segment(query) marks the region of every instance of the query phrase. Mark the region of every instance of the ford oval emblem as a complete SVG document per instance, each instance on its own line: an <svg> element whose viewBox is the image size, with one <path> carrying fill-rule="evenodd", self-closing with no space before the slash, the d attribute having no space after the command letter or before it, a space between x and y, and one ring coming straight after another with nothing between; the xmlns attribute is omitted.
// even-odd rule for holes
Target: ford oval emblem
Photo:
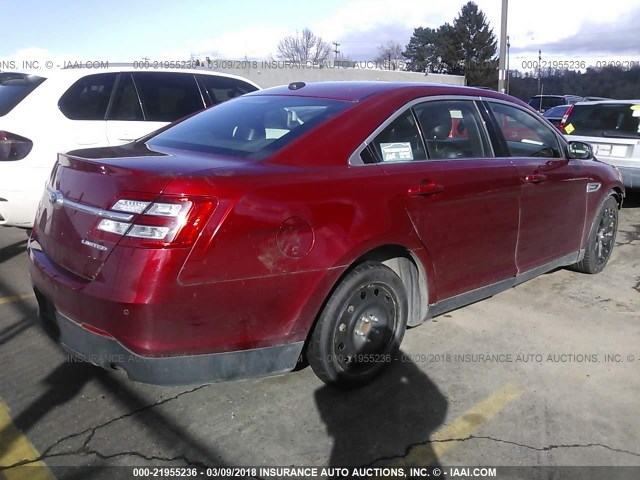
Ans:
<svg viewBox="0 0 640 480"><path fill-rule="evenodd" d="M53 207L55 208L59 208L63 205L64 201L64 196L62 192L58 190L54 191L50 191L49 196L49 200Z"/></svg>

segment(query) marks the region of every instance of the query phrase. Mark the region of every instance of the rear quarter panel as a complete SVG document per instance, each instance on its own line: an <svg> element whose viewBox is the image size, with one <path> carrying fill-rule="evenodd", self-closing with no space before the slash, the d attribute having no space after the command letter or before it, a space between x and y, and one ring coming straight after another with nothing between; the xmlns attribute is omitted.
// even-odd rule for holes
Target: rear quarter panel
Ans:
<svg viewBox="0 0 640 480"><path fill-rule="evenodd" d="M239 174L219 172L200 181L202 191L214 192L220 203L181 270L178 281L184 285L199 285L205 288L225 289L225 285L262 278L264 287L260 291L248 292L246 298L229 298L227 304L249 306L253 300L268 309L259 313L263 322L272 323L272 330L303 338L333 286L355 260L372 249L384 245L400 245L410 250L418 250L422 247L406 214L400 205L389 198L386 187L387 177L378 165L362 167L317 167L309 168L276 166L270 165L261 171ZM182 189L179 182L173 182L165 192Z"/></svg>

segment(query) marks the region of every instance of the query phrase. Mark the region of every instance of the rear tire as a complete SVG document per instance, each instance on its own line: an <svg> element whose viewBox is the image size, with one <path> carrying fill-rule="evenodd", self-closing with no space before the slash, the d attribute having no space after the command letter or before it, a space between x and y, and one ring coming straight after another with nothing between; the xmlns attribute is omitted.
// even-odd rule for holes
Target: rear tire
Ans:
<svg viewBox="0 0 640 480"><path fill-rule="evenodd" d="M338 285L323 309L311 335L307 351L307 358L315 374L325 383L336 386L349 388L364 384L373 379L393 358L398 350L406 329L408 302L403 283L391 269L377 262L365 262L348 273Z"/></svg>
<svg viewBox="0 0 640 480"><path fill-rule="evenodd" d="M614 247L618 224L618 205L613 195L609 195L602 203L597 211L592 224L587 242L584 258L579 262L571 266L571 269L580 272L590 274L595 274L601 272L607 263Z"/></svg>

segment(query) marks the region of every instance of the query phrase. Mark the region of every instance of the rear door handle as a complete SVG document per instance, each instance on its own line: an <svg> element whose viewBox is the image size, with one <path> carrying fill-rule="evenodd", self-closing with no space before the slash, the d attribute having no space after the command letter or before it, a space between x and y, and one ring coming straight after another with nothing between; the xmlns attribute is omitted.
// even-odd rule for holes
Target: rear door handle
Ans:
<svg viewBox="0 0 640 480"><path fill-rule="evenodd" d="M546 180L547 176L543 174L530 174L525 176L525 181L528 183L538 183L542 182Z"/></svg>
<svg viewBox="0 0 640 480"><path fill-rule="evenodd" d="M434 194L438 193L444 190L444 186L434 183L436 182L429 181L427 182L409 187L407 191L408 194L414 196L422 196Z"/></svg>

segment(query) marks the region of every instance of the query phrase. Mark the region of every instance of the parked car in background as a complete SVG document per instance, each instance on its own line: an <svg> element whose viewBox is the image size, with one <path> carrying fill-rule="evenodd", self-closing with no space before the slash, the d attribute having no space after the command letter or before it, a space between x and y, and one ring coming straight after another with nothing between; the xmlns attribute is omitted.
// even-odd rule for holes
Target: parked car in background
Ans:
<svg viewBox="0 0 640 480"><path fill-rule="evenodd" d="M101 70L77 69L35 72L0 72L0 225L30 228L33 223L37 206L45 182L57 157L57 153L90 146L118 145L132 141L184 116L242 94L257 90L258 86L246 79L230 75L200 70L140 70L121 68L99 69Z"/></svg>
<svg viewBox="0 0 640 480"><path fill-rule="evenodd" d="M541 113L543 113L550 108L561 105L570 105L582 100L583 97L572 95L534 95L528 102L530 106Z"/></svg>
<svg viewBox="0 0 640 480"><path fill-rule="evenodd" d="M623 176L624 184L629 188L640 188L640 100L610 100L575 104L567 112L561 124L561 130L569 140L577 140L590 143L597 158L617 167Z"/></svg>
<svg viewBox="0 0 640 480"><path fill-rule="evenodd" d="M558 105L560 106L553 107L549 109L544 112L543 117L547 118L556 128L559 128L562 121L567 111L570 107L570 105Z"/></svg>
<svg viewBox="0 0 640 480"><path fill-rule="evenodd" d="M432 317L492 295L555 268L567 266L586 273L601 272L612 253L624 189L617 170L592 158L590 146L581 142L567 143L560 133L518 99L499 93L463 87L382 82L295 83L243 96L201 112L135 142L115 147L77 150L59 156L42 197L29 245L30 273L44 326L65 349L101 367L122 369L135 381L165 384L226 380L281 373L294 369L302 353L323 382L347 387L368 382L396 355L407 325L415 326ZM510 123L522 125L512 137Z"/></svg>

